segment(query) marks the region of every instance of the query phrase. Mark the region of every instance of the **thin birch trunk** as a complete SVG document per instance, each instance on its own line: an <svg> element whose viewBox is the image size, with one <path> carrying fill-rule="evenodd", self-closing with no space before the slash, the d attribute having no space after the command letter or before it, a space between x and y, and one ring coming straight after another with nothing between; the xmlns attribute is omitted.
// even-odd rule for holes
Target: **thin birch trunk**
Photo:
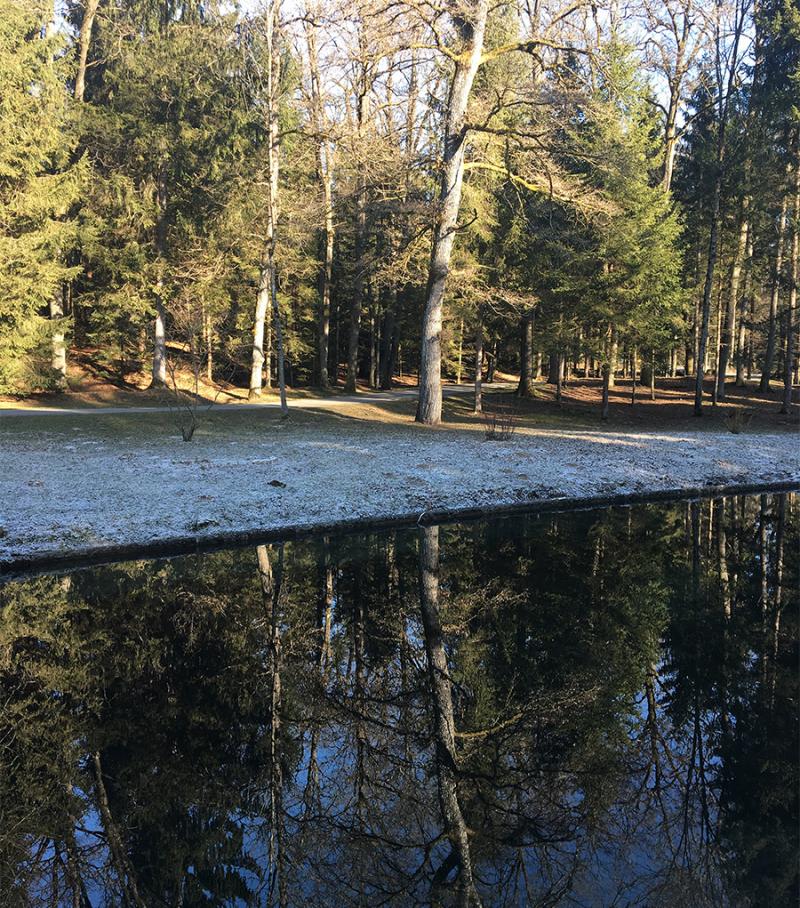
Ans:
<svg viewBox="0 0 800 908"><path fill-rule="evenodd" d="M265 88L267 109L267 194L264 254L262 260L257 301L250 386L250 397L259 396L261 392L263 367L265 360L263 349L264 330L268 304L271 311L276 346L281 413L284 420L288 415L282 318L277 293L277 275L275 258L277 225L279 214L279 191L280 135L279 130L280 54L277 46L280 26L280 0L270 0L266 7L264 17L265 28L264 33L266 56Z"/></svg>

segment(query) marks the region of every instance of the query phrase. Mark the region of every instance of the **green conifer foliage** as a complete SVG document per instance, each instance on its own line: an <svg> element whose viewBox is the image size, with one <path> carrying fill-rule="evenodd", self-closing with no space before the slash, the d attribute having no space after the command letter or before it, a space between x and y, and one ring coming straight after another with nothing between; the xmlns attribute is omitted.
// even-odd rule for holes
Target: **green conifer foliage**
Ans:
<svg viewBox="0 0 800 908"><path fill-rule="evenodd" d="M71 212L85 178L86 164L73 158L74 143L69 130L70 104L66 88L60 38L47 32L47 5L0 0L0 145L0 274L3 280L0 295L0 393L13 393L32 388L48 387L54 379L49 369L48 337L51 326L46 317L50 300L75 273L66 256L76 242L76 222Z"/></svg>

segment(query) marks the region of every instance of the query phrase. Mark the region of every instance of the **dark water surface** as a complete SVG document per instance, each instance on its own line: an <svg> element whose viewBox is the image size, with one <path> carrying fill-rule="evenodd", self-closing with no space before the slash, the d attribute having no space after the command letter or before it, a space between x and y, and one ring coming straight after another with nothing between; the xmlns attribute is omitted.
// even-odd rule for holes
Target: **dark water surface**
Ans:
<svg viewBox="0 0 800 908"><path fill-rule="evenodd" d="M543 515L289 543L156 561L138 561L10 581L0 588L0 905L11 906L433 905L770 906L797 905L798 811L798 496L781 494Z"/></svg>

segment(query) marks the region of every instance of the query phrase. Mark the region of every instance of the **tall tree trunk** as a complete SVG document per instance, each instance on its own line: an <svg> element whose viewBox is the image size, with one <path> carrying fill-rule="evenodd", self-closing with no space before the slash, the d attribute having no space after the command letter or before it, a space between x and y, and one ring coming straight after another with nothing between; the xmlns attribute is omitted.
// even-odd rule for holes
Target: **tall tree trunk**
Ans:
<svg viewBox="0 0 800 908"><path fill-rule="evenodd" d="M797 158L795 162L794 201L791 250L790 257L790 289L789 302L786 317L786 353L784 367L784 389L781 414L789 414L791 409L795 350L795 336L796 332L795 315L797 300L798 281L800 277L798 273L798 249L800 230L800 134L795 135L795 151Z"/></svg>
<svg viewBox="0 0 800 908"><path fill-rule="evenodd" d="M64 299L65 285L59 285L55 292L51 295L49 306L49 313L53 326L51 338L51 365L57 387L62 390L67 389L67 368L65 334L63 326L64 312Z"/></svg>
<svg viewBox="0 0 800 908"><path fill-rule="evenodd" d="M85 87L85 81L93 24L99 4L99 0L85 0L84 11L79 34L78 45L78 65L74 88L74 99L80 103L84 101Z"/></svg>
<svg viewBox="0 0 800 908"><path fill-rule="evenodd" d="M348 393L356 393L359 362L359 342L365 283L367 218L366 213L366 174L363 162L359 162L358 167L356 195L355 240L355 277L352 292L348 333L347 366L344 390ZM359 32L359 44L361 60L361 80L359 86L359 95L356 110L356 129L359 146L363 141L364 133L368 123L373 71L368 60L369 56L366 45L366 38L362 28Z"/></svg>
<svg viewBox="0 0 800 908"><path fill-rule="evenodd" d="M331 304L331 290L335 235L333 211L333 148L327 137L327 126L316 39L316 25L307 15L303 22L307 44L311 94L310 101L312 122L315 134L316 173L321 187L324 211L324 223L320 244L322 251L319 276L319 308L317 316L317 350L316 381L323 390L329 386L328 365Z"/></svg>
<svg viewBox="0 0 800 908"><path fill-rule="evenodd" d="M771 287L767 343L760 381L760 391L769 391L775 357L778 308L781 284L783 276L783 254L788 216L789 194L787 190L783 197L778 225L778 232Z"/></svg>
<svg viewBox="0 0 800 908"><path fill-rule="evenodd" d="M474 388L474 413L479 415L482 411L482 378L484 353L483 348L483 326L482 313L479 312L476 328L475 341L475 365Z"/></svg>
<svg viewBox="0 0 800 908"><path fill-rule="evenodd" d="M609 341L608 364L609 368L608 383L609 388L615 388L615 378L618 365L618 353L619 343L617 330L613 325L609 329Z"/></svg>
<svg viewBox="0 0 800 908"><path fill-rule="evenodd" d="M719 249L719 232L722 186L726 165L727 121L739 65L739 48L747 13L744 7L737 7L732 33L726 36L727 51L723 57L723 40L719 5L716 9L715 34L715 61L718 74L717 101L717 136L714 185L712 199L708 251L703 295L695 380L694 416L702 416L703 384L712 294ZM722 65L727 66L726 85L722 81Z"/></svg>
<svg viewBox="0 0 800 908"><path fill-rule="evenodd" d="M380 390L391 390L397 355L397 336L398 324L397 320L398 298L397 287L393 284L389 290L389 299L384 320L382 344Z"/></svg>
<svg viewBox="0 0 800 908"><path fill-rule="evenodd" d="M264 349L264 341L270 302L270 289L271 275L269 261L266 254L262 260L260 270L253 333L253 339L249 388L248 396L251 400L261 395L263 384L263 374L265 361L269 370L269 364L266 359Z"/></svg>
<svg viewBox="0 0 800 908"><path fill-rule="evenodd" d="M479 901L474 882L468 830L459 801L457 756L455 742L455 726L451 681L444 644L438 605L439 589L439 527L425 527L420 529L419 542L419 578L420 602L433 712L433 729L436 771L440 806L446 834L450 842L459 868L458 883L464 905L478 905Z"/></svg>
<svg viewBox="0 0 800 908"><path fill-rule="evenodd" d="M751 222L748 234L745 262L745 275L742 294L739 301L738 326L738 335L736 355L736 378L735 383L737 387L744 387L747 362L747 354L750 338L752 334L752 328L748 327L747 318L748 309L752 298L753 274L753 226Z"/></svg>
<svg viewBox="0 0 800 908"><path fill-rule="evenodd" d="M488 0L468 0L455 9L468 10L468 15L456 14L453 19L462 44L455 56L455 66L447 102L442 170L439 194L439 210L434 233L422 326L419 390L416 420L422 424L435 425L441 421L442 403L441 374L441 339L443 298L460 208L464 168L465 146L467 131L465 127L467 106L473 82L481 61L488 10Z"/></svg>
<svg viewBox="0 0 800 908"><path fill-rule="evenodd" d="M459 337L457 355L456 384L460 385L461 383L463 367L463 343L464 321L461 317L459 327Z"/></svg>
<svg viewBox="0 0 800 908"><path fill-rule="evenodd" d="M671 188L677 144L677 120L680 101L680 86L676 83L671 88L666 120L665 137L665 156L662 182L665 192L669 192Z"/></svg>
<svg viewBox="0 0 800 908"><path fill-rule="evenodd" d="M280 23L280 0L270 0L265 9L264 32L266 56L265 90L267 111L267 195L264 254L262 260L257 301L250 385L250 397L260 396L262 384L262 370L265 359L263 352L264 329L268 302L271 309L272 323L275 333L281 413L283 419L288 416L283 328L277 292L277 274L275 257L277 224L279 213L279 178L280 156L279 104L281 66L281 54L278 46Z"/></svg>
<svg viewBox="0 0 800 908"><path fill-rule="evenodd" d="M655 351L651 350L650 377L650 397L651 401L656 401L656 387L655 383L656 379L656 360Z"/></svg>
<svg viewBox="0 0 800 908"><path fill-rule="evenodd" d="M606 421L609 415L609 398L610 376L611 373L610 364L606 362L601 366L602 382L602 391L601 420Z"/></svg>
<svg viewBox="0 0 800 908"><path fill-rule="evenodd" d="M561 358L560 353L554 352L550 352L548 360L548 377L547 382L548 384L557 385L559 382L561 374Z"/></svg>
<svg viewBox="0 0 800 908"><path fill-rule="evenodd" d="M325 210L324 256L320 271L320 304L318 319L318 379L320 387L324 389L329 386L328 366L330 323L332 274L333 268L335 230L333 216L332 181L330 173L325 173L322 179Z"/></svg>
<svg viewBox="0 0 800 908"><path fill-rule="evenodd" d="M497 340L495 339L492 343L492 349L488 356L489 362L488 362L486 382L491 385L495 379L495 374L497 363Z"/></svg>
<svg viewBox="0 0 800 908"><path fill-rule="evenodd" d="M517 391L518 397L529 398L534 396L533 377L534 356L533 349L533 335L535 312L532 308L521 318L520 325L520 377Z"/></svg>
<svg viewBox="0 0 800 908"><path fill-rule="evenodd" d="M165 169L162 163L158 177L156 192L156 202L158 213L155 229L155 247L158 260L158 276L156 281L154 307L155 311L152 374L151 387L162 387L166 384L167 374L166 338L165 330L166 312L164 301L163 270L165 263L167 239L166 232L167 186Z"/></svg>
<svg viewBox="0 0 800 908"><path fill-rule="evenodd" d="M728 298L723 329L720 342L717 375L717 400L725 400L725 384L729 360L734 337L736 315L739 302L738 298L742 267L746 254L749 232L749 198L746 194L743 199L738 238L731 267Z"/></svg>
<svg viewBox="0 0 800 908"><path fill-rule="evenodd" d="M702 301L698 340L698 347L696 363L694 402L694 416L702 416L703 386L708 340L712 292L718 252L720 207L722 184L721 165L718 158L717 167L717 175L715 179L712 200L710 233L705 280Z"/></svg>

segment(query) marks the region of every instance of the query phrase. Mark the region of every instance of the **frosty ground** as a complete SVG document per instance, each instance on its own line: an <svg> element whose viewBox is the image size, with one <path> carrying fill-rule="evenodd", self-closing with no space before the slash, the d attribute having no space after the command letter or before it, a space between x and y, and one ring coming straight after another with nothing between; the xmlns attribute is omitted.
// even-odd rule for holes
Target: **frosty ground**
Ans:
<svg viewBox="0 0 800 908"><path fill-rule="evenodd" d="M5 417L0 423L0 567L52 558L77 557L163 543L351 525L374 519L401 518L545 502L771 483L800 483L800 446L794 432L741 434L713 431L615 431L611 429L522 427L507 441L485 441L480 427L427 429L400 418L372 418L364 407L357 413L304 411L281 423L275 411L219 413L207 417L190 443L182 442L168 413Z"/></svg>

